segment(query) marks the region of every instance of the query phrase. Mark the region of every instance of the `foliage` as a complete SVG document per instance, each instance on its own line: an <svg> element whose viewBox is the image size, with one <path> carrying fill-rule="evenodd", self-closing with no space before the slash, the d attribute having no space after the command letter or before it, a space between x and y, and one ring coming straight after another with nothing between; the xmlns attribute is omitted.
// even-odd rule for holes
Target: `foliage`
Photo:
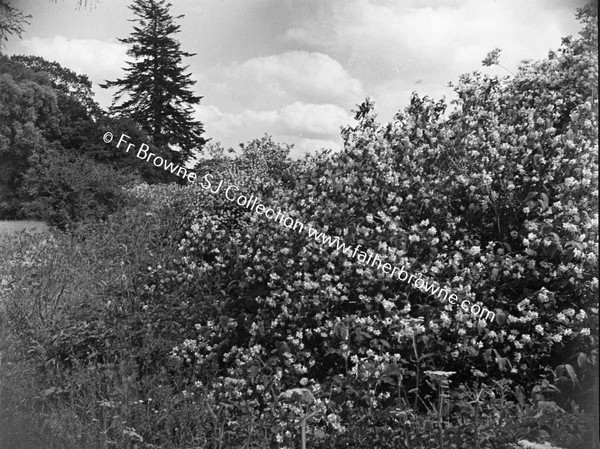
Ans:
<svg viewBox="0 0 600 449"><path fill-rule="evenodd" d="M20 37L24 29L24 24L29 24L28 20L32 17L24 14L20 9L11 4L11 0L0 0L0 55L5 43L8 39L8 35L14 34Z"/></svg>
<svg viewBox="0 0 600 449"><path fill-rule="evenodd" d="M177 177L163 170L157 170L152 165L103 142L102 137L108 131L117 136L125 134L138 143L149 142L149 137L132 120L107 117L94 101L89 79L57 64L33 56L13 56L9 58L0 56L0 158L0 217L15 218L28 214L52 214L63 217L60 222L69 217L88 216L90 211L72 211L65 215L64 210L52 211L40 208L40 204L24 204L31 201L31 191L47 189L46 185L36 185L36 178L29 176L27 187L23 184L26 173L53 170L57 176L63 166L68 170L71 163L63 164L65 160L77 160L88 168L83 169L85 173L99 171L108 176L102 181L96 178L105 193L119 187L115 182L128 183L139 175L143 181L151 183L172 181ZM150 150L165 157L169 150L150 145ZM115 171L131 173L131 179L121 176L110 177ZM62 176L72 178L73 171ZM97 216L104 216L106 211L100 211ZM98 204L100 210L106 205ZM40 219L43 215L32 216ZM103 196L99 192L95 198Z"/></svg>
<svg viewBox="0 0 600 449"><path fill-rule="evenodd" d="M19 205L17 191L21 183L23 175L29 165L28 160L34 153L39 151L45 146L46 136L58 132L58 106L56 94L51 87L42 82L38 82L32 74L19 64L14 63L6 57L0 56L0 195L0 216L14 217Z"/></svg>
<svg viewBox="0 0 600 449"><path fill-rule="evenodd" d="M56 62L50 62L38 56L24 55L11 56L11 61L21 64L37 73L45 72L50 80L50 85L57 91L59 103L71 101L73 103L72 108L77 108L73 118L77 117L84 119L90 116L97 117L100 113L100 108L93 98L92 84L87 75L80 75L69 69L62 66ZM59 106L61 110L66 109Z"/></svg>
<svg viewBox="0 0 600 449"><path fill-rule="evenodd" d="M62 229L73 222L104 219L124 206L126 197L122 187L135 182L137 178L130 173L119 172L101 164L96 163L83 156L70 157L52 149L33 155L30 169L26 172L21 188L24 201L23 215L41 218L48 223Z"/></svg>
<svg viewBox="0 0 600 449"><path fill-rule="evenodd" d="M176 164L188 161L194 150L201 148L205 141L201 136L204 131L201 123L192 118L192 106L199 103L201 98L193 94L191 88L195 83L185 71L186 67L181 66L182 58L194 55L180 50L180 43L172 36L180 31L180 26L176 25L169 11L171 4L163 0L136 0L129 7L137 17L133 21L137 24L130 36L119 41L131 46L126 53L135 60L128 63L127 75L114 81L107 81L102 87L117 87L111 111L121 116L130 117L140 125L157 147L170 148L179 151L172 154L172 159ZM126 94L126 99L119 103Z"/></svg>

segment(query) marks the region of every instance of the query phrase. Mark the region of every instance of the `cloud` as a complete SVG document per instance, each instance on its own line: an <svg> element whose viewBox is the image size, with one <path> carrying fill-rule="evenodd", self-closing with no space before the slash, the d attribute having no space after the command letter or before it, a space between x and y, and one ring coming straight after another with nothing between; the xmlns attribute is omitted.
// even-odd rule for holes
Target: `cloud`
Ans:
<svg viewBox="0 0 600 449"><path fill-rule="evenodd" d="M352 105L363 96L361 82L350 75L338 61L323 53L302 51L290 51L279 54L253 58L240 63L236 62L216 70L212 75L222 92L228 92L230 102L245 105L251 104L256 108L279 106L295 101L310 103L327 103L343 105Z"/></svg>
<svg viewBox="0 0 600 449"><path fill-rule="evenodd" d="M196 115L205 125L209 129L223 133L229 132L235 129L252 129L259 133L275 133L283 135L296 135L301 137L321 139L335 137L340 134L340 127L351 123L352 119L346 111L337 106L329 104L306 104L299 102L295 102L278 110L259 111L255 110L246 110L238 113L224 112L214 106L196 108Z"/></svg>
<svg viewBox="0 0 600 449"><path fill-rule="evenodd" d="M236 113L222 111L216 106L196 107L196 117L203 122L207 131L207 136L217 141L228 142L233 139L237 142L241 142L267 134L271 135L276 139L295 144L293 155L297 156L309 151L317 150L324 147L339 150L341 146L340 127L351 123L352 117L344 110L336 105L328 104L307 104L299 102L295 102L280 109L258 111L254 110L246 110ZM249 137L248 130L253 133Z"/></svg>
<svg viewBox="0 0 600 449"><path fill-rule="evenodd" d="M560 45L560 36L575 33L576 25L574 18L575 9L586 0L572 0L567 2L556 0L532 0L525 2L518 0L491 1L487 0L442 0L426 2L411 0L332 0L326 3L330 10L325 15L321 12L288 29L283 35L283 40L289 44L324 52L342 64L348 71L361 80L366 94L373 95L387 92L387 98L383 98L383 103L390 103L389 97L396 97L397 92L411 90L419 83L420 92L426 86L431 94L452 93L446 83L456 80L460 74L481 69L481 61L489 51L496 47L502 48L502 64L515 70L522 59L544 58L548 50ZM385 120L401 105L386 109Z"/></svg>
<svg viewBox="0 0 600 449"><path fill-rule="evenodd" d="M348 113L340 107L330 104L307 104L295 102L281 110L280 119L283 126L283 132L314 138L319 138L338 135L340 132L340 126L350 124L352 119Z"/></svg>
<svg viewBox="0 0 600 449"><path fill-rule="evenodd" d="M325 147L337 149L341 147L340 127L351 123L352 119L348 111L364 99L362 84L355 78L337 61L324 53L303 51L290 51L278 54L252 58L245 61L218 66L204 72L198 84L204 98L201 105L195 109L199 120L203 122L208 136L229 146L252 139L267 133L282 141L295 144L293 152L296 156Z"/></svg>
<svg viewBox="0 0 600 449"><path fill-rule="evenodd" d="M40 56L51 61L55 61L79 73L88 74L92 80L102 80L106 77L114 77L120 75L121 69L126 58L126 47L121 44L107 42L102 40L67 38L58 35L51 38L43 38L35 37L23 40L22 44L29 54Z"/></svg>
<svg viewBox="0 0 600 449"><path fill-rule="evenodd" d="M112 80L124 74L121 68L125 66L126 54L126 46L121 44L108 42L103 40L68 38L57 35L51 38L44 38L34 37L22 40L21 46L25 49L25 54L40 56L50 61L54 61L78 73L88 75L93 84L93 90L99 103L104 106L111 105L113 89L102 89L97 85L108 79Z"/></svg>

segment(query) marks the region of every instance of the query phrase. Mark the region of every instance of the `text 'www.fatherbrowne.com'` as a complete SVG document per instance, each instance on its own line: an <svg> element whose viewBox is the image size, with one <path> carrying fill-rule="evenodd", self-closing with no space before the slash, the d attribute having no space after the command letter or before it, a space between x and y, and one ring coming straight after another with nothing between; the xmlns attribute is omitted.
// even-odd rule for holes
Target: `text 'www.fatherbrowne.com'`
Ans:
<svg viewBox="0 0 600 449"><path fill-rule="evenodd" d="M377 263L377 268L385 274L408 283L417 289L437 297L444 301L448 300L450 304L455 305L459 298L447 289L442 287L436 282L430 283L421 276L416 276L405 269L404 264L399 268L383 262L379 254L363 251L360 244L354 247L347 245L337 237L332 237L309 226L281 212L258 203L258 198L252 195L248 197L239 193L240 189L234 185L230 185L224 188L224 179L213 188L214 175L206 174L202 179L200 186L213 194L224 193L226 199L252 211L259 215L264 215L268 219L277 221L280 225L301 233L306 231L309 237L322 244L335 249L372 267ZM136 157L150 162L158 168L162 168L193 183L197 182L197 174L193 171L179 165L175 165L149 151L149 146L143 143L137 148ZM462 309L477 317L493 321L496 314L488 309L477 304L470 306L471 302L465 299L460 304ZM122 134L116 146L118 149L122 143L127 154L132 149L136 150L136 146L126 140L129 136ZM106 132L103 137L105 144L113 141L113 133Z"/></svg>

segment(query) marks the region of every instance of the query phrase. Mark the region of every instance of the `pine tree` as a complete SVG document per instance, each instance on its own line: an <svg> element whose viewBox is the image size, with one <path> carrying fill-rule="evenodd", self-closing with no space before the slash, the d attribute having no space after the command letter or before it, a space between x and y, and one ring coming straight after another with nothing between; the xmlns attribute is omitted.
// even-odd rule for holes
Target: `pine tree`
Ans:
<svg viewBox="0 0 600 449"><path fill-rule="evenodd" d="M101 87L118 87L111 106L111 113L132 119L140 125L148 134L156 147L173 149L172 160L179 163L189 160L194 149L200 149L206 141L201 135L204 131L202 123L192 118L192 105L199 104L201 97L194 95L190 88L195 83L185 71L189 66L182 66L182 58L195 55L181 50L179 41L172 36L180 31L180 26L174 23L174 19L181 19L183 15L172 17L169 10L172 5L164 0L135 0L129 7L136 15L134 30L129 37L118 41L130 45L127 54L135 60L127 63L126 76L115 81L106 81ZM126 93L128 98L121 101Z"/></svg>

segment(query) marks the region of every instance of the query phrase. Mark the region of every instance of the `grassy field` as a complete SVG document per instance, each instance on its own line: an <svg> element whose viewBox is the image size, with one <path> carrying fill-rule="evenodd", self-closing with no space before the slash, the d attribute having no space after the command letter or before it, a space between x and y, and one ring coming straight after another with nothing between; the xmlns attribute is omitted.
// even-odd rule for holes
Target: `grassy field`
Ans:
<svg viewBox="0 0 600 449"><path fill-rule="evenodd" d="M13 234L20 231L24 229L31 231L38 231L42 232L50 228L48 226L46 223L39 221L30 221L25 220L21 221L0 221L0 236Z"/></svg>

